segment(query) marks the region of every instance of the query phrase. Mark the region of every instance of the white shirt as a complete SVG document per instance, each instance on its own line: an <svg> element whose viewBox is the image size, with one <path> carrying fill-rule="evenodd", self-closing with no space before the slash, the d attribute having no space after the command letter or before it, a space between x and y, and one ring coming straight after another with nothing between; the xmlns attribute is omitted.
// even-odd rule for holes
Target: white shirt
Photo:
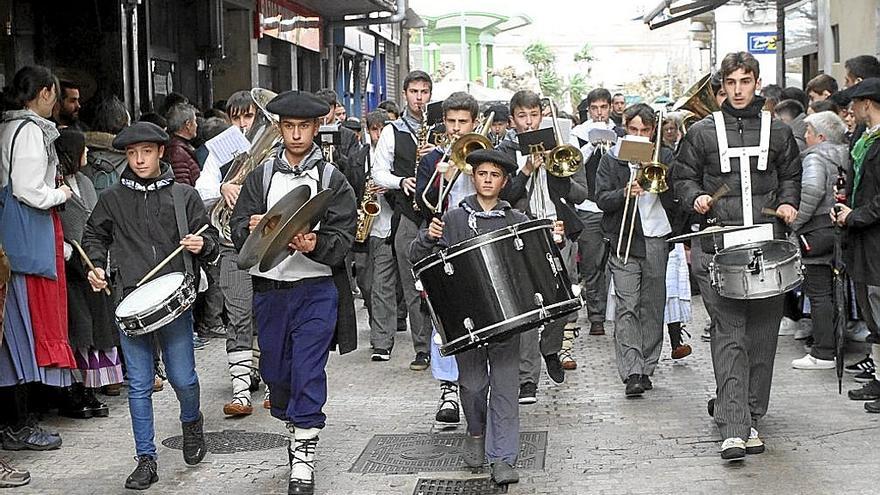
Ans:
<svg viewBox="0 0 880 495"><path fill-rule="evenodd" d="M279 281L295 281L304 279L331 276L332 272L331 268L324 264L314 261L299 252L295 252L269 271L261 272L258 264L248 271L253 275ZM315 197L320 179L317 167L313 167L298 177L289 173L274 173L271 179L267 199L267 208L270 208L289 192L300 185L307 185L310 189L310 197ZM320 224L317 224L314 230L319 230ZM282 152L282 159L287 161Z"/></svg>
<svg viewBox="0 0 880 495"><path fill-rule="evenodd" d="M23 126L16 139L14 150L14 164L12 171L13 194L20 201L34 208L45 210L65 202L66 198L65 193L55 187L56 170L48 165L48 154L44 143L42 130L35 124L28 123ZM5 187L8 182L10 149L13 135L22 121L14 120L3 124L0 135L0 187ZM35 112L30 118L41 119Z"/></svg>
<svg viewBox="0 0 880 495"><path fill-rule="evenodd" d="M383 194L379 194L377 197L380 207L380 212L374 221L370 231L370 237L375 237L381 239L385 239L389 237L391 232L391 221L393 213ZM376 152L377 146L370 149L370 161L373 165L373 172L375 175ZM375 181L375 177L372 179Z"/></svg>
<svg viewBox="0 0 880 495"><path fill-rule="evenodd" d="M543 202L544 218L557 219L557 213L554 204L550 198L547 183L546 167L541 166L537 171L533 171L529 177L526 184L526 190L527 194L532 188L532 183L537 173L540 174L544 187L539 190L536 187L529 196L529 209L533 215L537 215L541 213L539 203L542 193L543 195ZM529 157L528 155L524 155L517 149L517 163L519 167L518 171L522 171Z"/></svg>
<svg viewBox="0 0 880 495"><path fill-rule="evenodd" d="M403 177L395 175L392 170L394 161L395 143L395 129L392 124L388 124L383 129L376 145L372 169L372 176L375 183L380 186L390 190L397 190L401 188L400 183ZM416 143L416 137L409 133L410 138Z"/></svg>
<svg viewBox="0 0 880 495"><path fill-rule="evenodd" d="M596 129L614 130L615 126L614 122L610 120L606 122L597 122L589 120L573 128L570 140L571 144L577 147L579 144L578 137L587 142L580 149L586 161L590 158L595 151L595 147L588 139L589 130ZM598 213L602 213L602 211L594 201L587 199L575 206L576 210Z"/></svg>
<svg viewBox="0 0 880 495"><path fill-rule="evenodd" d="M220 189L222 180L221 166L224 164L220 164L213 153L209 153L204 164L200 175L195 184L195 188L202 200L206 203L221 198L221 193Z"/></svg>
<svg viewBox="0 0 880 495"><path fill-rule="evenodd" d="M670 233L672 229L665 210L658 194L645 191L639 195L637 199L638 209L644 236L652 238L659 237L663 237ZM631 170L637 170L638 164L630 164Z"/></svg>

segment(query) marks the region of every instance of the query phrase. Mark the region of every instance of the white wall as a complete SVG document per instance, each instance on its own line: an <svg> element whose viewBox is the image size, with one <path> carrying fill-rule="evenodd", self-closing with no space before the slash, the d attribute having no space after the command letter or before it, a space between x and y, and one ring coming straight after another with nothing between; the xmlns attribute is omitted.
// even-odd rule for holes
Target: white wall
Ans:
<svg viewBox="0 0 880 495"><path fill-rule="evenodd" d="M770 8L756 11L751 20L742 5L728 5L720 7L715 10L716 35L716 68L727 53L739 51L748 51L748 44L747 37L749 32L776 32L776 21L775 4L770 3ZM774 84L776 80L776 54L754 54L761 67L761 79L763 85Z"/></svg>

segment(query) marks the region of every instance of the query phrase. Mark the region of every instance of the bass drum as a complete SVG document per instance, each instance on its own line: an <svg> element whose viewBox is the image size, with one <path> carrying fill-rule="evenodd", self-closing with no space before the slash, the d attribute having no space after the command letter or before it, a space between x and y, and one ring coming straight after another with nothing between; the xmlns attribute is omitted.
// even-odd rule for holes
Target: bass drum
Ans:
<svg viewBox="0 0 880 495"><path fill-rule="evenodd" d="M733 299L745 300L769 298L790 291L802 283L803 275L800 253L796 244L782 240L770 240L745 244L723 249L715 254L709 268L712 285L721 296Z"/></svg>
<svg viewBox="0 0 880 495"><path fill-rule="evenodd" d="M558 248L552 238L552 222L548 220L535 220L513 225L478 236L447 248L416 263L413 268L414 275L423 285L432 317L444 343L439 350L443 356L453 355L499 339L506 338L577 311L583 306L582 300L574 295Z"/></svg>

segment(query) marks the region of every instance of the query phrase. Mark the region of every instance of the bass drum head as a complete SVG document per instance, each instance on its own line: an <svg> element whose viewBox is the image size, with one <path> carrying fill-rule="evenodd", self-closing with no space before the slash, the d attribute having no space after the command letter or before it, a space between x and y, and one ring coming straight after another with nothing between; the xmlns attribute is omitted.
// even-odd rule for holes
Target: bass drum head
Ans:
<svg viewBox="0 0 880 495"><path fill-rule="evenodd" d="M136 289L123 299L118 306L115 313L117 317L123 318L139 314L146 310L157 307L165 302L167 298L175 292L185 282L185 274L178 272L167 274L148 282L140 287Z"/></svg>

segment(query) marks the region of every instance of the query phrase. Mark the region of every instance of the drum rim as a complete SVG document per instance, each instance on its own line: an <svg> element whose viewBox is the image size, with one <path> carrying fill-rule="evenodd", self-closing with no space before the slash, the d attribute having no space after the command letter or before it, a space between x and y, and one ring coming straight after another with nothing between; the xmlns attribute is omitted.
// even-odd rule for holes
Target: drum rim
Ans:
<svg viewBox="0 0 880 495"><path fill-rule="evenodd" d="M763 292L752 295L740 296L720 294L720 286L715 289L719 296L730 299L741 300L751 300L766 299L782 295L794 289L803 283L804 280L802 276L801 276L793 283L777 292L771 293Z"/></svg>
<svg viewBox="0 0 880 495"><path fill-rule="evenodd" d="M445 260L449 260L467 252L480 248L486 245L518 235L538 230L548 229L552 229L553 221L546 219L537 219L500 228L460 242L446 248L436 253L430 255L413 264L413 272L417 278L421 272ZM527 227L521 229L511 230L516 225L526 225ZM503 230L508 230L507 233L497 234ZM484 236L493 236L493 237L484 238Z"/></svg>
<svg viewBox="0 0 880 495"><path fill-rule="evenodd" d="M172 276L178 276L182 277L181 282L169 296L177 292L180 288L182 286L187 284L187 274L184 272L171 272L158 277L138 287L122 299L114 312L114 315L123 318L131 317L142 312L152 311L165 305L165 303L161 302L152 306L146 307L136 313L130 313L122 315L119 315L119 311L125 301L139 292L162 280Z"/></svg>
<svg viewBox="0 0 880 495"><path fill-rule="evenodd" d="M788 257L777 261L773 261L769 263L765 263L764 266L771 269L788 264L800 258L800 252L797 246L790 241L778 239L770 239L772 240L761 241L734 246L720 250L719 252L714 254L710 266L710 270L713 265L726 272L734 272L740 270L725 270L721 268L743 267L740 265L736 265L724 263L719 263L718 256L722 254L730 254L733 250L740 249L750 249L767 243L782 244L791 246L793 250L792 254Z"/></svg>
<svg viewBox="0 0 880 495"><path fill-rule="evenodd" d="M161 309L167 309L170 301L166 300L162 306L153 308L148 312L142 313L138 315L130 315L123 317L116 317L117 324L124 334L130 337L135 337L151 333L175 320L192 307L198 295L198 291L190 284L183 284L175 290L172 295L183 292L189 287L189 295L184 294L185 298L183 303L163 317L147 326L140 326L133 328L129 328L125 325L125 321L134 319L137 322L142 319L156 314Z"/></svg>
<svg viewBox="0 0 880 495"><path fill-rule="evenodd" d="M575 305L579 308L584 307L583 299L579 297L574 298L562 301L542 307L544 308L539 307L535 309L495 323L471 332L466 332L464 336L459 337L440 346L441 354L444 356L453 355L442 352L457 343L470 340L470 333L483 333L518 320L525 319L530 316L546 311L570 305L574 301L578 301ZM484 339L479 342L483 342L489 339Z"/></svg>

